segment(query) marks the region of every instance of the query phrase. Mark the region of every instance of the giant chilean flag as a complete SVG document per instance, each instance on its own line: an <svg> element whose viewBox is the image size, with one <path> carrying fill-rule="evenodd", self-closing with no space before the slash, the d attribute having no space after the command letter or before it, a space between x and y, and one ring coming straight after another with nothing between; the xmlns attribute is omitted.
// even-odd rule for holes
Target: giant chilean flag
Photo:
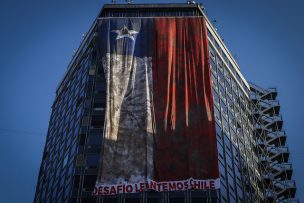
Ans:
<svg viewBox="0 0 304 203"><path fill-rule="evenodd" d="M111 195L121 193L131 193L149 190L164 191L175 191L191 189L215 189L219 187L219 178L217 153L209 63L208 46L205 21L204 17L185 17L181 18L101 18L98 24L99 40L99 54L106 79L107 85L106 109L102 149L98 177L94 191L94 195Z"/></svg>

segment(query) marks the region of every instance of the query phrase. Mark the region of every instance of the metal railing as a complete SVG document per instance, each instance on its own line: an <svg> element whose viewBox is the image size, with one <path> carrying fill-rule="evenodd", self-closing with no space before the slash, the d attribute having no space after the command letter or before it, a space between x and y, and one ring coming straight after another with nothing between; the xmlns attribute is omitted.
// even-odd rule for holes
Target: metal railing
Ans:
<svg viewBox="0 0 304 203"><path fill-rule="evenodd" d="M254 110L253 115L253 124L256 130L257 150L260 162L260 167L262 179L264 186L265 195L267 202L297 202L299 201L294 199L296 188L295 181L290 180L292 173L292 164L287 163L289 156L289 149L285 146L286 138L285 131L281 130L283 123L283 119L279 112L280 110L280 105L279 101L275 99L277 94L277 89L275 88L264 89L254 84L250 84L250 96L252 100L252 105Z"/></svg>

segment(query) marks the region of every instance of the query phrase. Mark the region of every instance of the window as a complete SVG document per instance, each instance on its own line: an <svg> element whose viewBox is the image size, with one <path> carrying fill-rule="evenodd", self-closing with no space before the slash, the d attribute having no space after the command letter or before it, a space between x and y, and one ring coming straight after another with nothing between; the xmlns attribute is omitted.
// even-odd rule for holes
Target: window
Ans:
<svg viewBox="0 0 304 203"><path fill-rule="evenodd" d="M83 166L84 164L84 158L83 154L78 154L76 160L76 166Z"/></svg>
<svg viewBox="0 0 304 203"><path fill-rule="evenodd" d="M93 108L96 110L104 110L105 106L105 101L97 101L93 103Z"/></svg>
<svg viewBox="0 0 304 203"><path fill-rule="evenodd" d="M234 170L235 168L235 175L237 179L237 182L240 183L241 183L241 175L238 167L235 165Z"/></svg>
<svg viewBox="0 0 304 203"><path fill-rule="evenodd" d="M65 178L66 177L62 176L60 178L60 184L59 182L60 188L63 188L65 180Z"/></svg>
<svg viewBox="0 0 304 203"><path fill-rule="evenodd" d="M227 114L227 108L226 104L222 101L221 102L221 108L223 113Z"/></svg>
<svg viewBox="0 0 304 203"><path fill-rule="evenodd" d="M224 165L220 160L219 163L219 171L224 181L226 178L226 171Z"/></svg>
<svg viewBox="0 0 304 203"><path fill-rule="evenodd" d="M80 176L79 175L75 175L74 177L74 181L73 186L74 188L78 189L80 180Z"/></svg>
<svg viewBox="0 0 304 203"><path fill-rule="evenodd" d="M140 203L141 201L140 200L142 199L138 198L126 198L125 201L125 203ZM170 202L175 202L171 200L170 200Z"/></svg>
<svg viewBox="0 0 304 203"><path fill-rule="evenodd" d="M94 188L97 178L97 176L95 175L85 175L84 178L83 187L88 188Z"/></svg>
<svg viewBox="0 0 304 203"><path fill-rule="evenodd" d="M218 50L219 53L221 53L221 49L220 46L217 41L215 41L215 45L217 50Z"/></svg>
<svg viewBox="0 0 304 203"><path fill-rule="evenodd" d="M228 150L231 152L231 144L229 139L227 135L225 133L224 136L224 142L227 149Z"/></svg>
<svg viewBox="0 0 304 203"><path fill-rule="evenodd" d="M230 187L230 191L231 190L234 192L235 191L234 186L234 182L235 184L233 177L229 172L228 174L228 182Z"/></svg>
<svg viewBox="0 0 304 203"><path fill-rule="evenodd" d="M217 121L218 119L220 122L220 117L221 119L220 114L220 113L218 109L216 108L218 107L214 107L214 115Z"/></svg>
<svg viewBox="0 0 304 203"><path fill-rule="evenodd" d="M233 163L232 162L232 158L228 152L226 155L226 161L229 171L232 172Z"/></svg>
<svg viewBox="0 0 304 203"><path fill-rule="evenodd" d="M210 31L208 29L208 36L211 42L212 41L213 43L213 37ZM211 46L212 45L208 46L211 47Z"/></svg>
<svg viewBox="0 0 304 203"><path fill-rule="evenodd" d="M218 152L219 156L223 158L224 157L224 153L223 148L221 144L218 144L217 148L218 146Z"/></svg>
<svg viewBox="0 0 304 203"><path fill-rule="evenodd" d="M221 86L223 85L219 85L220 89L219 87L220 91L220 95L221 97L225 97L225 89Z"/></svg>
<svg viewBox="0 0 304 203"><path fill-rule="evenodd" d="M218 78L222 85L225 85L225 81L222 71L218 71Z"/></svg>
<svg viewBox="0 0 304 203"><path fill-rule="evenodd" d="M102 201L100 202L109 203L118 203L118 198L104 197L102 197Z"/></svg>
<svg viewBox="0 0 304 203"><path fill-rule="evenodd" d="M86 138L86 134L82 133L81 135L80 133L79 144L79 145L83 146L85 144Z"/></svg>
<svg viewBox="0 0 304 203"><path fill-rule="evenodd" d="M228 58L224 52L222 55L222 56L225 62L228 64L229 62Z"/></svg>
<svg viewBox="0 0 304 203"><path fill-rule="evenodd" d="M222 181L221 180L220 193L221 191L222 200L225 200L226 203L227 197L227 193L226 184Z"/></svg>
<svg viewBox="0 0 304 203"><path fill-rule="evenodd" d="M68 154L66 154L64 159L63 162L63 167L66 166L68 159Z"/></svg>
<svg viewBox="0 0 304 203"><path fill-rule="evenodd" d="M95 75L95 67L91 67L89 70L89 75Z"/></svg>
<svg viewBox="0 0 304 203"><path fill-rule="evenodd" d="M89 138L88 144L91 145L101 145L102 141L102 134L91 134L90 133Z"/></svg>
<svg viewBox="0 0 304 203"><path fill-rule="evenodd" d="M217 80L213 73L211 75L211 80L213 85L217 85Z"/></svg>
<svg viewBox="0 0 304 203"><path fill-rule="evenodd" d="M226 87L227 93L228 93L231 98L232 96L232 90L230 85L227 81L226 83Z"/></svg>
<svg viewBox="0 0 304 203"><path fill-rule="evenodd" d="M96 128L103 128L104 122L104 118L100 116L93 116L92 119L91 123L91 127Z"/></svg>
<svg viewBox="0 0 304 203"><path fill-rule="evenodd" d="M71 183L67 184L65 188L64 195L65 201L67 199L70 193L71 188L71 184L69 184Z"/></svg>
<svg viewBox="0 0 304 203"><path fill-rule="evenodd" d="M230 201L228 202L235 203L236 201L236 197L232 194L230 192Z"/></svg>
<svg viewBox="0 0 304 203"><path fill-rule="evenodd" d="M222 118L222 120L223 130L226 136L229 134L229 126L227 120L224 118Z"/></svg>
<svg viewBox="0 0 304 203"><path fill-rule="evenodd" d="M216 73L216 66L215 62L213 58L210 58L210 65L212 70Z"/></svg>
<svg viewBox="0 0 304 203"><path fill-rule="evenodd" d="M82 118L82 126L88 126L89 125L90 117L86 116Z"/></svg>
<svg viewBox="0 0 304 203"><path fill-rule="evenodd" d="M90 167L94 167L98 165L99 159L99 154L88 154L86 160L86 166Z"/></svg>
<svg viewBox="0 0 304 203"><path fill-rule="evenodd" d="M90 99L86 99L85 102L85 108L90 108L91 106L91 100Z"/></svg>
<svg viewBox="0 0 304 203"><path fill-rule="evenodd" d="M95 91L100 92L105 92L106 88L106 86L105 82L96 82L95 85Z"/></svg>
<svg viewBox="0 0 304 203"><path fill-rule="evenodd" d="M227 104L230 110L231 109L232 111L233 107L233 103L231 99L229 98L231 97L227 97Z"/></svg>
<svg viewBox="0 0 304 203"><path fill-rule="evenodd" d="M216 133L221 135L222 133L221 127L216 123Z"/></svg>

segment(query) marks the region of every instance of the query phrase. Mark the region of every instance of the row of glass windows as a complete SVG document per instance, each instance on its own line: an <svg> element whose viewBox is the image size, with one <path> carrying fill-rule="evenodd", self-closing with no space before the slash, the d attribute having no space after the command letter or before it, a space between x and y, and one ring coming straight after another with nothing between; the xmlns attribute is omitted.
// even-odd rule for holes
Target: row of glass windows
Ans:
<svg viewBox="0 0 304 203"><path fill-rule="evenodd" d="M242 119L246 120L242 123L249 126L245 129L248 134L253 128L251 116L251 105L249 100L245 97L243 93L235 84L236 84L233 79L229 76L225 77L225 85L224 85L219 82L219 84L215 81L218 81L217 76L216 78L217 73L215 72L221 72L217 69L220 69L215 65L213 66L211 65L212 74L211 75L214 82L213 86L215 90L219 91L219 95L215 92L213 90L214 96L214 101L218 108L221 108L222 111L226 117L227 119L227 106L229 111L231 112L228 111L229 114L234 114L235 111L235 117L238 119ZM231 80L231 85L226 79ZM212 57L210 61L213 61ZM231 89L233 90L231 95ZM209 46L212 48L212 45ZM216 57L214 56L214 58L218 58ZM240 116L243 115L243 117Z"/></svg>
<svg viewBox="0 0 304 203"><path fill-rule="evenodd" d="M139 193L131 194L127 194L112 196L108 196L92 198L90 192L86 192L81 199L81 203L87 202L94 203L122 203L120 202L129 203L144 203L142 202L151 203L184 203L188 202L197 203L218 203L221 201L217 198L217 194L210 191L199 192L195 191L175 192L164 192L160 193L151 191L152 192L145 192L138 194ZM80 198L72 198L70 202L80 202Z"/></svg>
<svg viewBox="0 0 304 203"><path fill-rule="evenodd" d="M90 68L89 72L88 89L86 97L84 103L84 113L81 122L81 128L80 139L78 144L79 150L77 155L76 168L73 184L72 200L83 199L91 200L93 202L96 200L91 195L94 188L97 177L98 165L100 158L102 139L104 119L105 101L105 91L106 83L104 75L103 70L95 69ZM94 66L95 68L100 66Z"/></svg>
<svg viewBox="0 0 304 203"><path fill-rule="evenodd" d="M69 80L57 95L57 97L52 108L52 113L49 125L49 129L39 178L35 201L52 202L62 201L69 198L72 186L72 182L74 167L74 158L76 154L77 146L77 142L82 111L80 98L81 98L85 95L87 75L87 71L90 65L89 61L91 57L88 55L78 66Z"/></svg>
<svg viewBox="0 0 304 203"><path fill-rule="evenodd" d="M244 82L241 78L240 74L238 73L232 63L228 58L225 52L226 51L223 51L217 41L213 36L209 30L208 31L208 35L209 41L215 48L211 47L211 49L209 46L210 52L210 56L217 54L215 53L217 52L220 57L218 57L217 62L222 65L222 64L226 66L227 67L226 72L228 72L228 68L230 70L242 87L244 91L249 92L247 87ZM216 49L216 52L215 50Z"/></svg>
<svg viewBox="0 0 304 203"><path fill-rule="evenodd" d="M253 151L255 142L253 137L249 137L252 132L250 102L234 80L227 68L226 63L224 63L217 53L225 53L221 51L215 51L215 49L211 43L209 43L210 53L210 58L211 76L213 89L214 105L214 113L217 124L217 135L218 143L219 163L221 178L221 200L224 202L235 202L237 198L239 202L244 198L245 184L246 180L242 180L241 177L244 177L244 179L250 175L249 167L257 167L257 164L252 164L256 162ZM246 200L251 197L245 197Z"/></svg>

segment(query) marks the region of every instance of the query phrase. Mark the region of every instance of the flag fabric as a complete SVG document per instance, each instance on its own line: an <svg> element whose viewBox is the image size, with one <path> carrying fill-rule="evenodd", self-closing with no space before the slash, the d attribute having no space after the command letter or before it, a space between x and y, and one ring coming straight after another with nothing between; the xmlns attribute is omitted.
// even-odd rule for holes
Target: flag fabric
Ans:
<svg viewBox="0 0 304 203"><path fill-rule="evenodd" d="M210 73L208 49L205 20L203 17L185 17L181 18L103 18L98 22L99 42L99 54L102 60L102 67L104 71L107 85L106 108L102 149L98 175L94 195L107 195L121 193L133 193L147 190L166 191L184 190L192 188L197 189L215 189L219 187L218 164Z"/></svg>
<svg viewBox="0 0 304 203"><path fill-rule="evenodd" d="M98 181L106 183L115 183L124 181L133 183L143 181L153 177L153 134L152 107L152 71L151 50L145 44L151 39L152 33L145 29L151 29L150 21L138 19L108 19L102 21L100 25L100 52L102 60L102 64L105 74L107 85L106 110L102 151L102 161Z"/></svg>
<svg viewBox="0 0 304 203"><path fill-rule="evenodd" d="M167 18L155 20L156 33L153 37L153 61L152 65L153 75L153 102L155 110L156 133L153 135L156 143L155 158L155 178L158 180L186 179L190 177L203 179L214 178L218 177L215 129L213 115L213 100L211 90L211 85L206 30L204 22L202 18Z"/></svg>

